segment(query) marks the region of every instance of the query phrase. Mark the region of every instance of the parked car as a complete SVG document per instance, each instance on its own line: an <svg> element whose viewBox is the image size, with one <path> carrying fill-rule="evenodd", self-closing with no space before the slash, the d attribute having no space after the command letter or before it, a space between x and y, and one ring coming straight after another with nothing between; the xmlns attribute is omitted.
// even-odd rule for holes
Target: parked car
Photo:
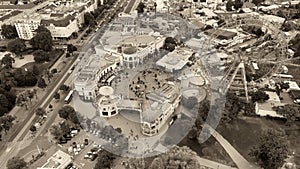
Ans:
<svg viewBox="0 0 300 169"><path fill-rule="evenodd" d="M98 155L97 154L93 154L90 159L92 161L94 161L96 159Z"/></svg>

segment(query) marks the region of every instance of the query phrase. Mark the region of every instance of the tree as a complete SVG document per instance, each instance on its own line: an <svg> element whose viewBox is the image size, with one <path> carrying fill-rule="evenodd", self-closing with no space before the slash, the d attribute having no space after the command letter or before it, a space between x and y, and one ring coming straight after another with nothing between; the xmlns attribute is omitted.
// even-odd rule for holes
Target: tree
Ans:
<svg viewBox="0 0 300 169"><path fill-rule="evenodd" d="M67 51L72 54L73 52L77 51L77 47L71 44L68 44L67 47Z"/></svg>
<svg viewBox="0 0 300 169"><path fill-rule="evenodd" d="M144 13L144 8L146 7L144 3L142 2L140 2L136 9L138 12L139 13Z"/></svg>
<svg viewBox="0 0 300 169"><path fill-rule="evenodd" d="M64 106L64 107L60 109L58 113L59 113L59 116L64 119L68 120L74 123L75 124L80 124L80 119L78 118L80 118L75 111L73 107L69 106Z"/></svg>
<svg viewBox="0 0 300 169"><path fill-rule="evenodd" d="M171 52L175 50L175 48L178 44L175 38L169 37L168 36L165 40L163 47L163 49L167 50Z"/></svg>
<svg viewBox="0 0 300 169"><path fill-rule="evenodd" d="M95 19L93 15L89 12L85 12L87 13L84 13L84 22L85 26L95 27L93 26L95 26Z"/></svg>
<svg viewBox="0 0 300 169"><path fill-rule="evenodd" d="M37 110L36 108L36 115L42 117L45 115L46 115L46 111L42 108L38 108Z"/></svg>
<svg viewBox="0 0 300 169"><path fill-rule="evenodd" d="M10 115L5 115L1 117L0 118L0 122L1 130L5 129L4 130L4 131L6 134L8 130L9 131L13 125L13 122L15 119L16 118Z"/></svg>
<svg viewBox="0 0 300 169"><path fill-rule="evenodd" d="M37 131L37 130L36 126L32 125L30 128L30 131L33 133Z"/></svg>
<svg viewBox="0 0 300 169"><path fill-rule="evenodd" d="M48 29L43 26L39 26L37 30L36 29L37 34L30 40L30 43L35 50L52 51L53 41L51 33Z"/></svg>
<svg viewBox="0 0 300 169"><path fill-rule="evenodd" d="M12 159L8 160L7 165L7 169L22 169L26 168L27 164L24 160L23 158L17 157L13 157Z"/></svg>
<svg viewBox="0 0 300 169"><path fill-rule="evenodd" d="M26 48L25 41L21 39L16 39L14 40L9 42L7 46L8 50L13 53L17 54L15 55L20 55L22 51L23 52Z"/></svg>
<svg viewBox="0 0 300 169"><path fill-rule="evenodd" d="M232 11L232 8L233 4L232 0L228 0L226 4L226 11Z"/></svg>
<svg viewBox="0 0 300 169"><path fill-rule="evenodd" d="M14 61L16 60L12 57L11 56L10 54L6 54L2 59L1 61L1 65L4 65L5 67L12 68L12 63L16 62Z"/></svg>
<svg viewBox="0 0 300 169"><path fill-rule="evenodd" d="M47 86L46 82L45 82L44 78L41 77L38 81L38 87L41 88L46 88Z"/></svg>
<svg viewBox="0 0 300 169"><path fill-rule="evenodd" d="M286 121L288 125L289 125L294 122L299 120L300 118L300 106L295 104L287 104L283 106L279 106L274 108L277 113L284 116L287 120L288 121Z"/></svg>
<svg viewBox="0 0 300 169"><path fill-rule="evenodd" d="M253 93L251 97L253 102L264 102L269 99L269 95L265 92L261 90L256 91L258 92Z"/></svg>
<svg viewBox="0 0 300 169"><path fill-rule="evenodd" d="M60 98L60 94L56 92L54 95L54 98L57 100L61 99Z"/></svg>
<svg viewBox="0 0 300 169"><path fill-rule="evenodd" d="M37 76L41 73L40 72L39 68L35 65L33 65L32 70L33 75Z"/></svg>
<svg viewBox="0 0 300 169"><path fill-rule="evenodd" d="M145 162L143 158L130 158L128 159L127 159L125 163L126 163L125 168L126 169L145 169Z"/></svg>
<svg viewBox="0 0 300 169"><path fill-rule="evenodd" d="M284 161L287 157L288 153L288 145L287 138L286 134L282 131L277 131L273 129L269 129L265 131L264 132L260 139L261 140L257 142L257 145L252 148L249 154L256 159L261 166L266 169L275 169L280 167L283 165Z"/></svg>
<svg viewBox="0 0 300 169"><path fill-rule="evenodd" d="M154 6L155 14L157 11L157 4L158 3L154 2Z"/></svg>
<svg viewBox="0 0 300 169"><path fill-rule="evenodd" d="M60 85L60 90L65 91L67 91L69 88L70 87L64 84L61 86Z"/></svg>
<svg viewBox="0 0 300 169"><path fill-rule="evenodd" d="M1 33L5 38L10 39L14 39L18 37L18 34L16 29L14 25L7 25L5 24L1 26Z"/></svg>
<svg viewBox="0 0 300 169"><path fill-rule="evenodd" d="M263 2L266 0L252 0L252 3L256 5L257 6L258 6Z"/></svg>
<svg viewBox="0 0 300 169"><path fill-rule="evenodd" d="M189 148L185 146L184 147L180 147L176 146L175 147L171 149L167 152L158 156L159 157L155 158L149 168L150 169L155 169L174 168L181 168L192 169L201 168L200 164L197 158L198 158L197 154Z"/></svg>
<svg viewBox="0 0 300 169"><path fill-rule="evenodd" d="M110 169L113 161L115 159L115 155L103 149L103 150L98 153L98 159L96 164L95 165L94 169Z"/></svg>
<svg viewBox="0 0 300 169"><path fill-rule="evenodd" d="M34 59L36 63L41 63L48 62L50 60L49 55L48 53L42 50L38 50L33 53Z"/></svg>
<svg viewBox="0 0 300 169"><path fill-rule="evenodd" d="M58 72L56 68L52 69L51 72L52 74L56 74Z"/></svg>
<svg viewBox="0 0 300 169"><path fill-rule="evenodd" d="M240 9L241 7L242 9L243 3L241 0L235 0L234 5L233 5L236 10Z"/></svg>
<svg viewBox="0 0 300 169"><path fill-rule="evenodd" d="M53 139L60 140L63 136L64 135L63 131L62 131L60 126L58 125L53 125L50 129L50 131L51 135L55 138Z"/></svg>

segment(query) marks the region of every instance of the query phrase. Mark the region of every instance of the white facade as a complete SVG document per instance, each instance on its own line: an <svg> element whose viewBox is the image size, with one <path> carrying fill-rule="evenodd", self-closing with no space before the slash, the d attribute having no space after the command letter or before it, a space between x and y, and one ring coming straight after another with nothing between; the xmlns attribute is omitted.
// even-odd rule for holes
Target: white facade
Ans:
<svg viewBox="0 0 300 169"><path fill-rule="evenodd" d="M147 106L143 106L144 108L143 112L141 112L140 117L141 115L141 120L142 134L146 135L147 136L153 136L159 133L159 131L166 123L171 117L175 111L175 110L179 105L181 98L181 94L179 91L178 87L174 84L169 83L165 83L162 87L156 91L153 92L146 96L148 100L146 101L150 104Z"/></svg>
<svg viewBox="0 0 300 169"><path fill-rule="evenodd" d="M71 36L73 32L75 32L79 31L79 27L77 21L78 20L74 20L69 22L71 23L69 24L65 27L56 26L53 24L51 24L48 26L47 27L51 33L52 37L55 38L67 38Z"/></svg>
<svg viewBox="0 0 300 169"><path fill-rule="evenodd" d="M20 39L30 40L34 35L34 32L40 25L41 20L39 19L31 19L27 18L29 19L24 19L18 20L15 24L16 29Z"/></svg>

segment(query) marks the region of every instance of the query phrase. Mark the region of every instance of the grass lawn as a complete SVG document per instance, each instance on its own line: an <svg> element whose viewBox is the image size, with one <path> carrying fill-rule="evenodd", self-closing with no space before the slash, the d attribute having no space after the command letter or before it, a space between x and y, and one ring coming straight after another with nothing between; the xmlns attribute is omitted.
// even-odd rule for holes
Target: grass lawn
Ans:
<svg viewBox="0 0 300 169"><path fill-rule="evenodd" d="M223 148L215 139L216 138L211 137L204 143L203 144L199 144L197 140L192 140L187 137L189 136L187 136L177 145L180 146L186 146L190 148L197 153L200 157L208 159L214 161L231 166L235 166L235 164L227 153Z"/></svg>
<svg viewBox="0 0 300 169"><path fill-rule="evenodd" d="M256 118L244 117L246 118L234 120L226 126L218 126L217 131L225 138L250 162L255 162L248 154L251 148L256 145L263 131L271 128L276 129L284 129L287 133L291 151L295 151L296 155L295 156L295 162L300 166L300 130L289 130L285 123L281 121L272 120L268 120L264 118Z"/></svg>

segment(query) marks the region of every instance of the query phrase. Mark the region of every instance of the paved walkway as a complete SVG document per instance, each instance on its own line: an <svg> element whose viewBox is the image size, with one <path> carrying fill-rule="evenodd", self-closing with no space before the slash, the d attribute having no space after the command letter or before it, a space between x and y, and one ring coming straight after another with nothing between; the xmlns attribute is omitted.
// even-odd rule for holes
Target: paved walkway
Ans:
<svg viewBox="0 0 300 169"><path fill-rule="evenodd" d="M253 169L258 168L249 163L233 146L221 135L216 131L214 129L207 125L205 125L205 127L209 127L213 137L219 142L228 154L238 167L240 169Z"/></svg>
<svg viewBox="0 0 300 169"><path fill-rule="evenodd" d="M202 166L207 167L202 169L208 169L206 168L213 169L236 169L236 168L229 166L213 161L199 157L198 156L198 160L201 165Z"/></svg>

